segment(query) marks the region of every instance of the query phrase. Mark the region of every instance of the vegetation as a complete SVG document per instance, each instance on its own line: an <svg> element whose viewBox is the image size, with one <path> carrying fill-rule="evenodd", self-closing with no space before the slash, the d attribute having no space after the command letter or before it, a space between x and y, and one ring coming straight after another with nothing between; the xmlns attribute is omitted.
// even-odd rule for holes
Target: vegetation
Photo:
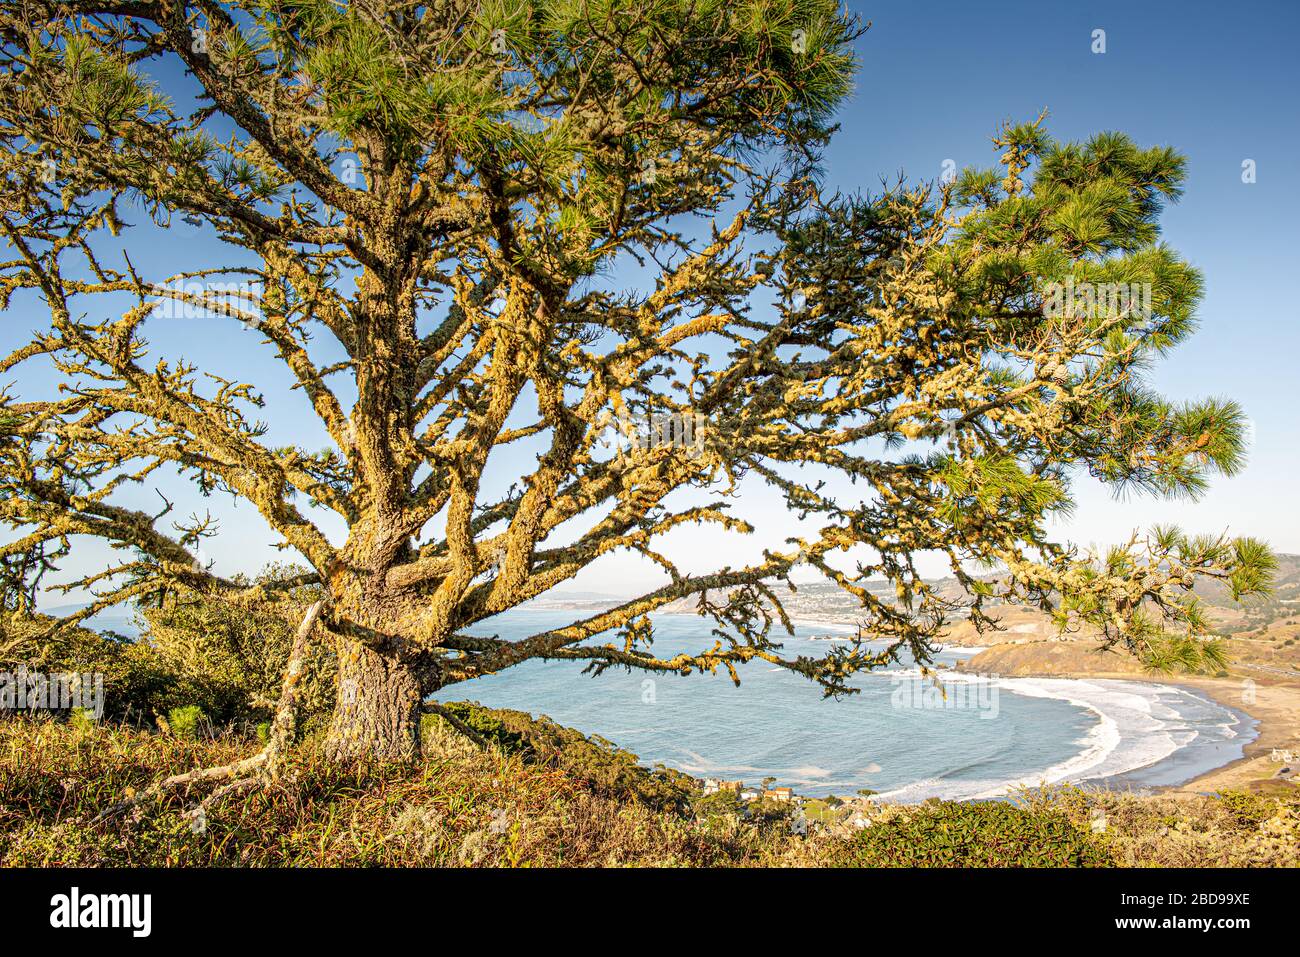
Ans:
<svg viewBox="0 0 1300 957"><path fill-rule="evenodd" d="M1064 629L1087 623L1157 668L1221 661L1193 587L1208 577L1238 598L1267 591L1274 560L1260 543L1158 528L1102 555L1084 555L1048 536L1052 517L1071 506L1071 474L1158 495L1195 495L1242 464L1243 415L1232 401L1167 402L1149 387L1148 367L1191 332L1202 278L1160 239L1159 214L1183 190L1184 159L1110 131L1078 143L1054 141L1039 119L996 132L997 163L943 182L852 196L823 195L817 165L853 76L852 42L862 27L830 0L593 0L206 4L36 0L0 10L0 167L8 183L0 228L13 252L0 266L0 308L38 311L35 336L0 362L24 391L0 393L0 519L13 534L0 548L4 608L29 618L42 582L87 537L108 543L116 562L61 584L97 595L67 626L115 602L158 606L160 636L178 616L212 622L279 596L308 593L299 622L262 661L214 650L215 685L199 689L216 714L275 707L264 753L207 776L240 794L248 775L279 770L312 692L303 664L328 644L337 678L325 751L333 760L418 758L420 702L432 691L537 658L678 673L728 671L756 659L809 678L829 694L851 693L850 676L909 655L925 663L948 616L987 623L986 602L1016 601L1051 609ZM253 328L317 418L324 447L272 445L262 411L266 387L192 357L158 355L145 335L179 308ZM199 495L230 494L247 502L305 570L269 582L219 576L197 550L217 529L211 517L143 507L128 493L163 476L191 478ZM663 584L615 608L514 642L465 635L467 627L543 594L613 551L639 552L664 568ZM687 522L753 531L730 507L740 481L768 482L813 529L760 561L689 576L656 547L660 536ZM839 644L819 659L784 657L776 635L790 625L778 589L796 568L816 572L857 601L866 635L891 642L886 652ZM228 254L172 276L142 274L130 252L182 218L228 246ZM649 612L686 597L717 626L710 644L667 659L653 653ZM921 550L946 555L965 595L957 603L933 594L912 563ZM255 700L224 695L222 681L248 667ZM58 373L58 391L39 395L25 376L49 363ZM645 287L625 289L618 268L633 260L646 267ZM969 572L991 564L1006 574L994 582ZM894 594L883 601L867 584L883 578ZM283 682L268 680L287 646Z"/></svg>
<svg viewBox="0 0 1300 957"><path fill-rule="evenodd" d="M209 720L200 707L193 705L189 705L172 709L165 718L160 718L159 723L165 731L183 738L194 739L211 727Z"/></svg>
<svg viewBox="0 0 1300 957"><path fill-rule="evenodd" d="M214 725L261 723L274 715L294 636L294 624L315 595L308 588L278 592L274 598L233 606L193 593L171 596L158 605L141 608L140 617L145 630L140 641L84 628L56 627L55 619L16 611L0 612L0 669L12 672L22 665L30 671L96 673L103 675L103 718L150 725L177 709L196 708ZM328 713L335 699L336 665L331 647L317 644L301 659L300 708L304 720ZM267 568L257 581L274 584L294 575L293 569Z"/></svg>
<svg viewBox="0 0 1300 957"><path fill-rule="evenodd" d="M116 720L152 720L153 715L186 703L186 698L177 693L174 678L153 653L150 646L82 628L56 627L59 623L45 616L0 609L0 669L12 674L22 667L44 673L97 673L103 676L104 698L103 717Z"/></svg>
<svg viewBox="0 0 1300 957"><path fill-rule="evenodd" d="M1300 799L1240 792L1211 797L1142 797L1072 789L1022 794L1013 803L894 805L859 805L868 822L860 829L844 814L817 812L826 802L809 802L806 828L796 827L795 809L774 803L753 815L733 795L692 793L686 805L645 800L665 785L649 771L630 772L625 756L544 721L531 729L522 715L459 704L454 713L495 738L489 747L480 746L433 715L423 721L424 758L414 767L367 761L345 766L322 759L320 734L293 753L287 775L212 804L194 805L196 793L174 790L137 805L119 821L94 823L95 816L123 793L194 766L232 763L252 745L246 737L226 732L211 738L187 738L119 726L37 720L0 721L0 865L357 866L389 865L510 866L1300 866ZM566 742L545 758L530 741Z"/></svg>
<svg viewBox="0 0 1300 957"><path fill-rule="evenodd" d="M59 722L0 721L0 861L7 865L356 866L382 865L511 866L725 865L757 862L765 853L762 833L733 821L726 827L703 828L685 814L655 810L629 794L613 797L529 753L477 747L435 719L424 723L424 760L415 768L370 761L343 766L323 759L319 740L295 752L279 782L234 795L195 814L193 798L177 790L138 806L113 825L90 822L129 789L143 789L159 777L197 765L226 764L248 750L248 740L230 735L200 741L120 727L75 728ZM475 721L489 727L497 717L482 714Z"/></svg>
<svg viewBox="0 0 1300 957"><path fill-rule="evenodd" d="M683 809L689 806L697 782L679 772L660 767L649 773L638 764L637 756L595 736L589 737L574 730L557 725L545 717L536 719L522 712L500 709L490 710L464 702L441 706L439 714L457 722L457 730L468 731L481 743L492 743L531 762L553 766L603 796L639 801L653 808ZM430 714L425 722L443 720Z"/></svg>
<svg viewBox="0 0 1300 957"><path fill-rule="evenodd" d="M1002 802L967 803L935 802L914 813L900 815L867 828L844 849L842 863L853 867L1096 867L1113 863L1105 844L1053 807L1025 808Z"/></svg>
<svg viewBox="0 0 1300 957"><path fill-rule="evenodd" d="M219 726L235 721L259 722L273 717L293 643L294 627L319 590L305 587L276 592L274 600L253 601L236 606L192 592L169 596L156 606L143 608L144 639L155 667L167 677L168 701L199 706ZM334 701L337 665L332 647L316 644L301 660L300 704L304 717L329 711ZM294 578L301 570L271 566L256 581L269 587Z"/></svg>

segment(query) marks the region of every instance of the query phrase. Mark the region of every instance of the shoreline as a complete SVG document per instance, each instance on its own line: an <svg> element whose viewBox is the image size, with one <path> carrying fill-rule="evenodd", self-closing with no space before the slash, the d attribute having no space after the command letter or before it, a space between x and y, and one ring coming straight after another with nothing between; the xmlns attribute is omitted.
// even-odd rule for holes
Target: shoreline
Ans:
<svg viewBox="0 0 1300 957"><path fill-rule="evenodd" d="M1163 675L1130 670L1081 670L1074 668L1020 671L1000 677L1057 678L1083 681L1096 679L1167 684L1201 696L1254 722L1254 737L1242 747L1242 755L1178 784L1149 786L1142 789L1156 794L1183 795L1203 795L1224 790L1274 788L1296 789L1300 772L1300 684L1300 679L1267 672L1246 671L1234 664L1227 677L1219 678L1195 675ZM962 664L966 665L986 649L1027 648L1045 642L1031 641L976 646L947 642L943 648L971 655ZM849 626L833 619L800 618L791 620L799 626L840 630ZM1296 756L1290 781L1276 776L1284 765L1272 757L1274 750L1289 751ZM959 668L957 673L988 674L977 666ZM1102 778L1088 784L1105 787L1111 778ZM1111 777L1122 780L1123 774Z"/></svg>
<svg viewBox="0 0 1300 957"><path fill-rule="evenodd" d="M1099 679L1171 685L1202 696L1225 708L1245 716L1254 722L1255 737L1243 745L1242 755L1179 784L1151 786L1151 793L1201 795L1224 790L1279 786L1295 789L1294 776L1290 782L1276 776L1285 765L1272 758L1273 750L1289 751L1300 760L1300 681L1269 674L1245 674L1238 670L1223 678L1181 674L1172 675L1111 671L1054 670L1017 672L1013 677L1085 680ZM1247 692L1243 682L1253 680L1253 696ZM966 673L982 673L975 668Z"/></svg>
<svg viewBox="0 0 1300 957"><path fill-rule="evenodd" d="M1256 722L1256 737L1244 746L1242 756L1180 785L1160 789L1165 793L1207 793L1230 789L1244 789L1275 781L1285 787L1296 788L1294 783L1277 778L1277 774L1285 765L1271 757L1273 750L1289 750L1300 759L1300 683L1283 679L1258 679L1248 675L1234 681L1232 678L1217 679L1197 676L1172 676L1167 681L1200 693L1223 706L1246 714ZM1255 681L1254 701L1243 701L1241 681L1248 677Z"/></svg>

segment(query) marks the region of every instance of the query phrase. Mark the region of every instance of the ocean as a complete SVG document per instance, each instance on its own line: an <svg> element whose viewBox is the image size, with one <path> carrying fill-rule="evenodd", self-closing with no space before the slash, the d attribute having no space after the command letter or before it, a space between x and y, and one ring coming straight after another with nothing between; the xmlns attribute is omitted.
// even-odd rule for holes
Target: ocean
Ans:
<svg viewBox="0 0 1300 957"><path fill-rule="evenodd" d="M1256 734L1253 718L1174 684L1135 680L983 677L940 671L942 693L914 667L897 666L853 678L858 694L825 699L818 685L760 660L741 667L739 688L724 674L665 675L610 669L598 676L582 675L582 663L531 661L498 674L443 688L435 700L474 700L488 706L522 710L606 739L638 755L646 766L662 764L694 775L757 783L768 776L806 796L850 795L867 788L886 801L917 802L930 798L985 799L1007 795L1018 788L1059 783L1098 784L1134 790L1180 784L1237 758ZM466 630L473 634L517 639L569 623L586 612L517 608ZM666 656L711 645L711 621L683 613L654 615L656 655ZM852 630L825 624L798 624L795 637L783 639L785 657L821 655ZM135 635L129 612L100 616L92 625ZM951 666L974 652L949 648L936 661Z"/></svg>
<svg viewBox="0 0 1300 957"><path fill-rule="evenodd" d="M854 677L858 693L831 700L805 678L758 660L740 668L739 688L724 673L682 676L608 670L599 676L583 675L581 663L532 661L498 674L447 687L434 696L440 700L476 700L487 706L523 710L603 738L638 755L645 765L663 764L700 777L738 779L755 784L768 776L806 796L849 795L868 788L884 800L975 799L1001 797L1020 787L1059 783L1097 784L1134 789L1179 784L1237 758L1255 735L1254 719L1183 687L1146 681L983 677L953 673L941 675L942 693L914 667L897 667ZM709 645L711 622L693 615L655 615L654 653L663 657ZM574 611L516 609L470 629L469 633L515 639L572 622ZM795 637L784 639L784 657L825 654L833 635L848 635L851 629L798 624ZM936 661L950 666L973 652L956 649L943 651Z"/></svg>

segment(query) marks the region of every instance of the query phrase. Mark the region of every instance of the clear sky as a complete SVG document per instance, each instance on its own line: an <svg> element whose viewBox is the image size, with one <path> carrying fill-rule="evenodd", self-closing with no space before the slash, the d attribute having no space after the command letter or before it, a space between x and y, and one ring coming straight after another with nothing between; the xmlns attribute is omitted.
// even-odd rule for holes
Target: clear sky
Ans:
<svg viewBox="0 0 1300 957"><path fill-rule="evenodd" d="M915 178L937 178L945 159L988 166L994 157L987 138L1002 118L1028 119L1049 108L1048 129L1059 139L1080 139L1104 129L1122 129L1142 145L1171 144L1189 158L1185 195L1163 215L1164 238L1205 274L1206 294L1199 312L1200 330L1155 370L1154 385L1173 398L1224 394L1240 401L1254 425L1255 439L1247 469L1231 480L1217 480L1200 503L1119 500L1096 483L1078 483L1080 503L1066 530L1079 543L1114 541L1136 525L1169 520L1203 531L1223 529L1266 538L1280 551L1300 552L1300 510L1295 502L1300 475L1300 308L1296 291L1300 259L1294 228L1300 219L1300 114L1295 101L1300 88L1300 4L1283 1L1237 5L1183 0L1078 3L1061 0L1003 0L975 3L902 2L851 4L874 25L858 46L863 63L855 97L842 111L843 133L830 151L829 174L846 185L900 169ZM1255 160L1256 183L1242 183L1243 161ZM1093 53L1093 30L1105 30L1105 53Z"/></svg>
<svg viewBox="0 0 1300 957"><path fill-rule="evenodd" d="M1155 370L1154 385L1173 398L1225 394L1243 403L1256 435L1246 470L1231 480L1218 479L1200 503L1121 499L1086 478L1076 486L1080 504L1059 534L1083 544L1124 539L1133 528L1168 520L1195 530L1262 536L1280 551L1300 552L1300 514L1293 496L1300 465L1296 362L1300 357L1300 313L1295 292L1300 263L1294 232L1300 217L1300 126L1297 122L1300 5L1291 0L1232 5L1176 0L1077 3L1060 0L984 0L980 2L910 2L850 3L873 26L857 44L861 63L854 94L841 111L842 132L827 154L829 182L846 189L871 189L902 172L911 181L937 179L945 164L990 166L996 157L988 138L1003 119L1028 120L1049 109L1048 130L1059 139L1081 139L1101 130L1122 129L1142 145L1171 144L1189 158L1185 197L1164 214L1165 239L1205 274L1207 293L1199 313L1201 330ZM162 353L198 359L203 367L258 383L268 395L269 442L320 448L326 442L300 392L292 392L272 353L253 333L212 319L150 325L147 336ZM735 508L764 530L745 547L710 532L688 530L674 537L669 548L691 572L748 560L796 529L775 495L747 486ZM160 484L180 515L208 509L221 519L224 535L204 547L220 572L250 571L280 556L252 507L199 497L181 482ZM151 274L229 260L229 253L208 233L178 222L131 258ZM589 570L573 588L624 592L652 576L641 560L612 558ZM44 318L24 308L0 316L0 347L18 345ZM103 565L107 552L89 544L75 558L81 568ZM53 385L37 376L20 382L20 393ZM133 504L151 508L159 502L151 486ZM168 78L168 91L184 99L179 74ZM1243 183L1243 162L1253 161L1257 181ZM1105 52L1094 52L1096 30L1104 30Z"/></svg>

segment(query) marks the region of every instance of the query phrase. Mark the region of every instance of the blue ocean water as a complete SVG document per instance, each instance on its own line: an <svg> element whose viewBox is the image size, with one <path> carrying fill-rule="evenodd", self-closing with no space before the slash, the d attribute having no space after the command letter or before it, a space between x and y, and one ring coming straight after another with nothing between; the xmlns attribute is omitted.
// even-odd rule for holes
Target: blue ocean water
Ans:
<svg viewBox="0 0 1300 957"><path fill-rule="evenodd" d="M1237 758L1255 735L1254 719L1175 684L1123 680L977 677L942 672L943 695L913 667L899 666L853 678L859 694L825 700L818 685L760 660L740 668L740 688L724 674L679 676L610 669L600 676L583 675L581 663L532 661L495 675L447 687L434 696L438 700L476 700L486 705L525 711L606 739L634 753L647 765L663 764L700 777L719 777L756 783L769 776L807 796L848 795L867 788L895 801L997 797L1019 786L1070 782L1136 788L1180 784ZM570 610L516 609L468 629L470 633L514 640L570 623L581 614ZM711 622L694 615L656 614L654 652L663 657L712 645ZM848 635L849 629L822 624L802 625L784 643L784 657L825 655L833 635ZM132 613L116 611L92 619L90 626L137 635ZM951 666L973 652L954 648L940 653L938 663Z"/></svg>
<svg viewBox="0 0 1300 957"><path fill-rule="evenodd" d="M652 675L612 668L598 676L583 675L581 663L532 661L495 675L447 687L434 696L440 700L476 700L487 706L524 710L601 737L637 754L648 765L659 763L697 775L758 782L769 776L807 796L847 795L866 788L893 800L994 797L1020 785L1107 780L1134 787L1180 783L1237 757L1254 733L1246 716L1178 686L1153 682L1023 678L991 679L945 674L943 696L913 666L858 676L852 682L861 692L838 699L823 699L820 688L802 677L760 661L742 667L740 688L725 675ZM653 651L662 657L711 645L710 622L693 615L657 615ZM574 611L517 609L476 626L471 633L516 639L572 622ZM784 641L786 657L825 654L833 626L812 624ZM937 661L950 665L970 652L942 652Z"/></svg>

